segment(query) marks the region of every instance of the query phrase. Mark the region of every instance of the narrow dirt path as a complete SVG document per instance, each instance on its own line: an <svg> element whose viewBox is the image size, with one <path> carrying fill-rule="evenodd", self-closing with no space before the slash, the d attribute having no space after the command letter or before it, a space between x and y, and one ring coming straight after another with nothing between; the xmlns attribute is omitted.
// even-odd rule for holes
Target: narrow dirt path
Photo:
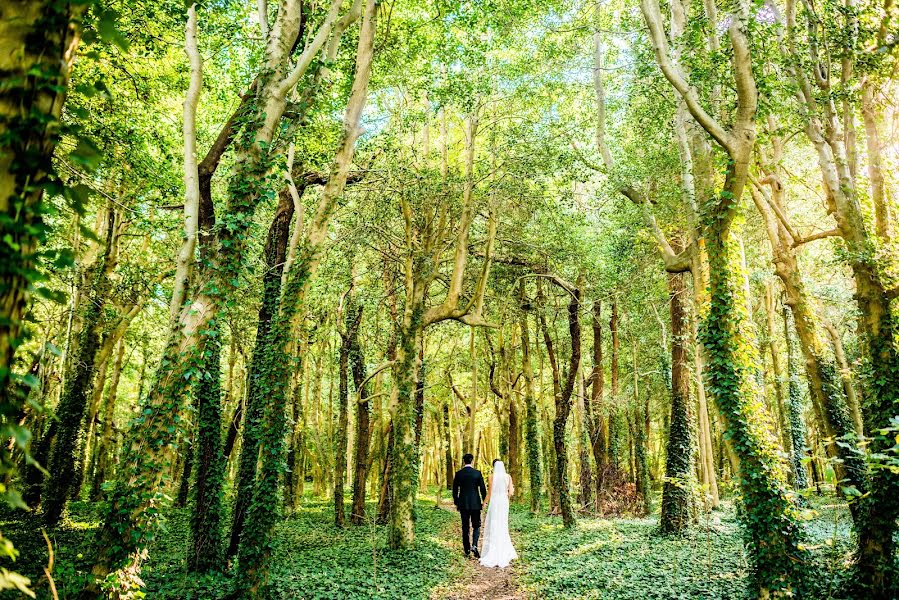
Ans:
<svg viewBox="0 0 899 600"><path fill-rule="evenodd" d="M530 597L519 589L515 573L515 567L506 569L488 568L480 566L477 560L473 558L465 563L465 573L456 585L437 594L431 600L526 600ZM448 534L452 536L453 545L457 548L461 548L461 524L458 517ZM439 508L457 515L455 507L451 504L440 503Z"/></svg>

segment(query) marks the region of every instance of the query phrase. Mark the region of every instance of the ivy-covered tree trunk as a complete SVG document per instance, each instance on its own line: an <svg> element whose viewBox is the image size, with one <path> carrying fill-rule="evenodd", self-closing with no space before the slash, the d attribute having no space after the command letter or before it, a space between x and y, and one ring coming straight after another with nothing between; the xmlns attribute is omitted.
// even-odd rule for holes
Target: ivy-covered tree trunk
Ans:
<svg viewBox="0 0 899 600"><path fill-rule="evenodd" d="M604 381L603 353L602 348L602 326L601 301L597 300L593 303L592 314L593 348L593 370L591 374L592 382L590 404L590 441L596 466L595 487L595 498L596 508L599 509L601 497L605 482L603 476L608 466L608 448L607 444L608 430L608 423L603 405Z"/></svg>
<svg viewBox="0 0 899 600"><path fill-rule="evenodd" d="M803 460L806 454L806 429L803 416L803 406L796 355L795 341L791 329L792 313L785 305L784 310L784 321L785 337L787 344L788 408L789 438L792 444L789 448L791 472L795 489L802 490L808 487L807 473Z"/></svg>
<svg viewBox="0 0 899 600"><path fill-rule="evenodd" d="M449 400L445 400L442 407L443 430L444 438L443 442L444 450L444 470L445 486L447 490L451 490L454 476L454 467L452 451L450 424L450 413Z"/></svg>
<svg viewBox="0 0 899 600"><path fill-rule="evenodd" d="M397 352L393 369L394 389L391 397L393 442L389 459L389 491L388 542L391 549L409 548L414 541L414 522L413 518L416 486L417 457L416 412L417 355L423 328L422 320L424 313L422 293L413 292L413 298L407 310L399 332Z"/></svg>
<svg viewBox="0 0 899 600"><path fill-rule="evenodd" d="M271 550L269 539L273 528L280 517L282 502L278 499L284 469L285 443L287 424L286 413L293 362L289 346L299 308L298 298L302 293L310 276L309 268L312 258L302 253L292 267L281 310L274 318L270 327L259 367L260 386L265 400L259 425L259 448L261 468L253 486L238 550L238 589L243 596L258 597L263 595L262 589L267 581L267 563Z"/></svg>
<svg viewBox="0 0 899 600"><path fill-rule="evenodd" d="M66 94L75 53L80 40L80 20L88 4L77 2L38 0L11 0L0 9L0 159L0 238L6 241L0 245L0 395L4 415L11 414L11 407L20 406L24 398L12 396L13 366L16 351L23 341L22 333L25 315L32 291L31 286L39 277L36 264L48 232L42 216L48 211L43 204L45 192L52 194L63 193L63 188L53 169L52 156L61 137L60 117ZM8 424L15 427L15 419Z"/></svg>
<svg viewBox="0 0 899 600"><path fill-rule="evenodd" d="M690 377L686 344L691 327L688 320L685 275L678 273L668 273L668 284L671 328L671 407L669 432L666 449L666 466L661 505L660 528L664 534L680 534L688 528L691 520L693 476L694 470L694 439L692 405L690 394Z"/></svg>
<svg viewBox="0 0 899 600"><path fill-rule="evenodd" d="M343 134L305 239L289 269L280 309L274 318L268 334L260 372L260 382L264 382L266 399L260 423L259 449L262 466L253 489L244 531L241 536L238 557L238 593L252 597L265 597L264 588L268 580L268 562L272 549L270 539L280 514L279 488L283 480L285 445L287 430L286 409L291 377L294 367L295 333L304 314L303 303L312 275L319 262L330 219L344 190L360 129L361 114L365 104L371 71L376 27L376 0L367 0L357 46L354 79L344 118Z"/></svg>
<svg viewBox="0 0 899 600"><path fill-rule="evenodd" d="M364 356L361 346L356 335L350 348L349 358L358 402L356 408L353 490L353 495L351 515L351 522L356 525L364 524L366 515L365 506L366 486L369 469L369 457L371 441L371 404L368 398L368 386L365 382L367 377Z"/></svg>
<svg viewBox="0 0 899 600"><path fill-rule="evenodd" d="M618 328L619 318L618 305L617 301L613 301L612 312L609 322L611 338L610 379L610 399L608 415L608 453L611 464L615 470L621 469L621 427L618 413L619 391L619 375L620 341Z"/></svg>
<svg viewBox="0 0 899 600"><path fill-rule="evenodd" d="M555 406L556 412L553 422L553 443L556 455L555 484L559 494L559 500L564 526L569 529L576 525L576 520L571 500L568 472L568 461L565 434L567 420L571 410L571 401L575 380L577 378L581 347L580 340L580 325L578 315L580 304L580 291L576 288L568 290L572 297L568 307L569 332L571 340L571 353L568 376L560 394L556 398Z"/></svg>
<svg viewBox="0 0 899 600"><path fill-rule="evenodd" d="M161 515L158 507L165 504L163 482L172 450L177 444L184 421L182 413L200 373L211 322L224 317L224 309L235 296L246 262L245 251L248 233L256 207L266 193L267 183L265 176L269 168L268 148L285 106L285 99L276 95L280 82L278 76L287 66L275 56L286 53L296 36L296 29L291 35L291 24L299 27L299 6L287 2L288 13L295 8L297 19L282 16L286 26L279 28L285 37L270 44L269 66L272 70L269 82L258 86L257 94L247 115L248 125L237 144L235 171L230 186L227 210L215 228L216 250L208 267L206 279L198 284L195 296L181 312L176 332L168 341L153 385L147 397L141 401L138 417L133 421L126 438L123 460L126 470L118 481L100 528L92 581L87 584L85 595L96 597L100 589L98 582L132 562L153 536ZM122 577L138 576L139 570L120 571Z"/></svg>
<svg viewBox="0 0 899 600"><path fill-rule="evenodd" d="M525 429L525 449L529 474L530 509L532 513L538 513L540 505L543 477L540 455L540 443L538 427L538 413L534 389L534 376L530 352L531 346L527 314L525 307L524 284L522 279L519 284L519 299L521 304L520 323L522 350L522 370L524 381Z"/></svg>
<svg viewBox="0 0 899 600"><path fill-rule="evenodd" d="M338 368L339 385L338 398L338 420L336 442L334 484L333 497L336 526L342 527L346 525L344 488L346 479L349 412L349 356L356 337L362 314L362 307L348 302L346 309L344 329L341 333L341 342L339 351Z"/></svg>
<svg viewBox="0 0 899 600"><path fill-rule="evenodd" d="M894 445L894 438L879 432L893 422L899 402L899 348L896 341L897 331L896 321L886 292L875 290L870 282L862 283L865 269L856 267L857 299L865 308L862 319L868 352L866 370L868 392L865 396L865 428L873 437L869 449L874 454L888 453ZM857 569L861 572L857 589L871 594L870 598L883 599L894 597L899 583L899 577L896 573L894 536L899 515L899 475L888 468L875 469L871 478L869 494L861 499L860 514L856 522L858 541Z"/></svg>
<svg viewBox="0 0 899 600"><path fill-rule="evenodd" d="M103 410L102 430L97 445L97 466L94 472L90 496L92 500L98 500L103 497L102 485L110 479L113 462L113 455L115 420L115 409L125 352L125 345L124 338L120 338L119 341L113 373Z"/></svg>
<svg viewBox="0 0 899 600"><path fill-rule="evenodd" d="M206 370L197 385L197 428L194 454L195 466L195 478L191 490L190 544L187 553L187 565L189 571L201 573L222 572L225 567L222 529L223 507L223 488L225 473L225 461L222 451L222 418L220 376L221 340L219 330L210 333L204 356ZM218 323L213 323L213 327L218 327Z"/></svg>
<svg viewBox="0 0 899 600"><path fill-rule="evenodd" d="M268 232L264 248L263 293L257 321L255 344L247 378L247 391L237 475L235 485L236 490L227 555L232 556L237 553L245 519L255 482L259 453L259 427L263 405L265 401L265 382L261 380L261 367L266 341L272 321L280 306L282 277L290 236L290 226L294 213L294 204L290 192L284 188L279 194L279 202ZM297 191L302 194L303 188Z"/></svg>
<svg viewBox="0 0 899 600"><path fill-rule="evenodd" d="M67 503L79 481L75 474L79 461L78 446L82 431L99 347L104 305L111 285L109 277L115 265L117 222L116 214L111 204L107 210L106 239L102 254L86 275L89 284L77 349L66 380L66 386L55 411L59 422L48 461L49 476L45 483L42 498L43 520L48 527L55 527L62 517Z"/></svg>
<svg viewBox="0 0 899 600"><path fill-rule="evenodd" d="M180 471L180 476L178 484L178 491L175 500L175 506L179 508L183 508L187 506L190 494L193 469L195 461L194 458L196 443L195 436L192 436L192 440L185 442L185 447L183 457L180 462L176 464L176 471Z"/></svg>
<svg viewBox="0 0 899 600"><path fill-rule="evenodd" d="M638 353L637 348L636 338L631 337L632 351L633 399L634 407L633 428L631 432L632 442L632 459L637 487L642 500L645 513L649 515L652 511L652 500L649 467L647 457L649 434L649 395L646 393L646 400L642 401L640 397Z"/></svg>
<svg viewBox="0 0 899 600"><path fill-rule="evenodd" d="M706 236L710 269L710 309L702 328L702 341L710 358L707 369L709 386L726 420L729 439L740 458L739 482L742 496L744 534L756 572L756 581L763 595L801 589L804 572L802 565L806 553L800 546L802 535L793 504L788 496L777 450L764 422L765 409L753 385L755 372L753 350L744 331L745 304L740 297L743 289L735 270L735 247L726 228L714 223L709 228ZM726 198L720 202L731 202Z"/></svg>

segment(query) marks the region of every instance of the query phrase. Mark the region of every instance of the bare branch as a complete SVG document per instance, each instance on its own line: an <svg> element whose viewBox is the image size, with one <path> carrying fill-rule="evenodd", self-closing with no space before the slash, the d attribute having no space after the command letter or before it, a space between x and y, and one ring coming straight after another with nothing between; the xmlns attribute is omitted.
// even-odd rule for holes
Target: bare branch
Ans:
<svg viewBox="0 0 899 600"><path fill-rule="evenodd" d="M800 239L795 240L792 245L795 248L812 241L832 237L842 237L843 234L839 228L815 233Z"/></svg>
<svg viewBox="0 0 899 600"><path fill-rule="evenodd" d="M658 0L641 0L641 7L647 26L657 62L663 73L675 89L685 101L690 112L699 124L725 149L730 149L733 145L732 135L719 124L701 105L697 90L688 83L679 66L672 61L670 54Z"/></svg>
<svg viewBox="0 0 899 600"><path fill-rule="evenodd" d="M315 36L299 57L294 67L275 90L275 95L279 97L285 97L305 73L315 57L329 38L344 0L333 0L325 18Z"/></svg>

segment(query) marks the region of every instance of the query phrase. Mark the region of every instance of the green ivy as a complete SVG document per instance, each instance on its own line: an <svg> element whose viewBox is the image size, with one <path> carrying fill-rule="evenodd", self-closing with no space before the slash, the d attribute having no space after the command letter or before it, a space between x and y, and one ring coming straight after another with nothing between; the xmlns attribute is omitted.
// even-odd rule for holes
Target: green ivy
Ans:
<svg viewBox="0 0 899 600"><path fill-rule="evenodd" d="M708 354L707 373L709 389L727 420L726 435L740 460L741 517L744 525L744 537L755 572L755 581L759 588L774 593L801 593L806 581L806 553L802 545L803 536L796 508L789 495L775 444L767 430L765 408L755 388L756 357L747 330L746 304L740 296L741 290L735 250L728 227L720 220L716 209L708 226L706 240L709 257L710 289L710 306L701 328L701 340ZM725 196L720 202L732 204Z"/></svg>

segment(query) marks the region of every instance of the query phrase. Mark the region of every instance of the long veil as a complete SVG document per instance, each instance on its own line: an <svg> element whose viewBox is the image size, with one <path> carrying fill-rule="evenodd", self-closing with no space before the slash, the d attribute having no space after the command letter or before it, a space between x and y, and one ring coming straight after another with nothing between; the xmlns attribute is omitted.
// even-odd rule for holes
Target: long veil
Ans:
<svg viewBox="0 0 899 600"><path fill-rule="evenodd" d="M497 461L494 466L494 472L491 479L490 503L488 507L484 532L483 552L481 554L481 565L486 566L495 566L504 567L508 566L510 561L517 558L517 554L512 543L509 531L509 477L502 461Z"/></svg>
<svg viewBox="0 0 899 600"><path fill-rule="evenodd" d="M508 487L508 476L503 461L497 461L494 467L494 471L492 479L492 485L495 487L491 493L491 498L498 494L503 497L507 497Z"/></svg>

